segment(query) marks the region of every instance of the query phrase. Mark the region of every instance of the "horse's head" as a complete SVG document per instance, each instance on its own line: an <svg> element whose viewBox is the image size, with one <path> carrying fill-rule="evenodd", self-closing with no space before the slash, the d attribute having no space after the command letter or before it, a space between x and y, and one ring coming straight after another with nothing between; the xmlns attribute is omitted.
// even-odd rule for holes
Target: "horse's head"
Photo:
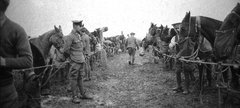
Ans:
<svg viewBox="0 0 240 108"><path fill-rule="evenodd" d="M230 14L228 14L228 15L224 20L223 24L221 25L220 30L225 30L235 28L237 28L237 32L236 35L239 36L240 34L240 3L238 3L232 10ZM240 39L240 37L237 38Z"/></svg>
<svg viewBox="0 0 240 108"><path fill-rule="evenodd" d="M149 32L150 35L154 36L156 34L157 28L156 24L151 23L151 25L148 32Z"/></svg>
<svg viewBox="0 0 240 108"><path fill-rule="evenodd" d="M228 14L228 15L224 20L223 24L221 25L220 30L224 30L232 28L237 28L239 26L240 22L240 5L239 2L236 6L236 7L233 8L230 14Z"/></svg>
<svg viewBox="0 0 240 108"><path fill-rule="evenodd" d="M54 28L54 32L52 36L50 37L50 41L53 45L55 48L59 50L63 48L64 42L62 30L60 24L58 29L55 25Z"/></svg>
<svg viewBox="0 0 240 108"><path fill-rule="evenodd" d="M169 32L169 28L167 26L163 28L162 32L160 37L162 41L166 42L166 37L168 36Z"/></svg>
<svg viewBox="0 0 240 108"><path fill-rule="evenodd" d="M180 35L180 40L186 38L186 37L193 38L195 35L196 37L195 26L195 21L194 23L193 16L192 18L190 12L187 12L183 20L182 21L182 22L180 26L179 37Z"/></svg>
<svg viewBox="0 0 240 108"><path fill-rule="evenodd" d="M179 51L183 53L180 53L179 52L178 56L189 56L194 49L197 38L196 37L195 27L195 23L193 19L193 17L191 17L190 12L187 12L185 16L182 21L181 26L180 24L179 38L178 42L181 47L182 45L181 51Z"/></svg>

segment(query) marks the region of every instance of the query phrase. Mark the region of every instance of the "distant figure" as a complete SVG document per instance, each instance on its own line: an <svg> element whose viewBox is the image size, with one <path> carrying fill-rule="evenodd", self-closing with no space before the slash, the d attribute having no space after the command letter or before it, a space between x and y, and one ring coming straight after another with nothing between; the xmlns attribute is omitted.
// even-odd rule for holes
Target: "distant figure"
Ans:
<svg viewBox="0 0 240 108"><path fill-rule="evenodd" d="M25 31L21 26L14 22L9 19L5 14L5 12L8 6L10 1L8 0L0 0L0 108L18 108L18 95L16 91L16 89L14 85L14 81L12 71L13 69L17 69L30 68L33 66L33 59L31 50L27 35Z"/></svg>
<svg viewBox="0 0 240 108"><path fill-rule="evenodd" d="M135 64L134 63L135 57L136 48L139 49L138 42L137 44L137 39L134 37L135 33L130 33L131 36L127 38L125 45L128 51L129 55L129 59L128 63L131 65Z"/></svg>

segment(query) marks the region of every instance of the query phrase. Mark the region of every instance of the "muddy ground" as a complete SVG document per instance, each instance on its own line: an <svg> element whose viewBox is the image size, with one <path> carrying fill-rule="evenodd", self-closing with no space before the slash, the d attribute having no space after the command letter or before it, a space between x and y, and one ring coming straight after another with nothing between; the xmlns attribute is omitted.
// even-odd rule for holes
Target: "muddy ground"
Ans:
<svg viewBox="0 0 240 108"><path fill-rule="evenodd" d="M53 93L47 97L43 97L42 104L43 108L102 108L217 108L217 93L216 89L211 89L205 90L203 97L203 102L200 104L199 97L196 92L196 84L192 83L192 93L185 95L181 93L174 93L171 89L175 87L176 83L175 75L174 71L164 71L162 62L156 64L152 62L152 58L148 54L144 57L142 57L137 53L135 65L128 65L128 55L125 53L117 55L113 57L108 58L108 69L96 68L92 73L92 80L84 83L86 91L89 96L93 97L93 100L82 100L80 104L72 104L71 99L70 93L67 92L66 88L66 84L60 83L52 83L51 91Z"/></svg>

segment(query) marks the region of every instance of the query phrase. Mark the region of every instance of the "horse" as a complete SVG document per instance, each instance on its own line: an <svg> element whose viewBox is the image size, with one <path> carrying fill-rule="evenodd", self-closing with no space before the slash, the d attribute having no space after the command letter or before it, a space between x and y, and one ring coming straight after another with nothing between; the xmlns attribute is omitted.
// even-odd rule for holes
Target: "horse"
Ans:
<svg viewBox="0 0 240 108"><path fill-rule="evenodd" d="M163 30L161 36L160 35L161 42L161 46L160 44L161 48L161 52L164 54L171 55L170 49L169 46L170 42L171 44L171 40L175 35L176 37L177 33L174 29L175 28L169 28L166 26ZM164 56L164 62L166 69L170 69L170 71L173 67L173 59L169 58Z"/></svg>
<svg viewBox="0 0 240 108"><path fill-rule="evenodd" d="M50 49L52 45L58 49L60 51L64 43L63 38L62 40L63 36L61 27L60 25L58 29L55 25L54 28L54 29L47 32L40 36L36 38L30 38L29 40L32 52L33 58L33 67L37 67L46 65L48 60L48 56ZM22 108L30 107L33 108L39 108L41 107L40 103L41 99L40 100L41 83L44 83L39 81L41 76L42 78L43 72L46 68L41 68L39 69L34 69L35 75L31 75L31 77L25 77L25 75L24 74L23 81L23 86L19 85L18 84L19 81L16 80L15 82L16 86L19 96L19 107ZM16 77L22 76L17 73L15 74L17 74Z"/></svg>
<svg viewBox="0 0 240 108"><path fill-rule="evenodd" d="M239 47L240 39L240 3L238 3L227 16L224 20L221 26L217 32L216 33L216 38L214 44L214 54L216 58L216 62L229 63L234 63L239 65L240 55ZM224 80L228 83L228 87L230 87L230 89L228 89L231 98L228 98L225 102L227 101L231 103L233 106L233 101L230 99L233 97L238 97L238 100L240 100L239 95L239 91L240 86L239 82L240 68L238 67L231 66L229 69L231 71L225 72L223 74ZM232 90L231 92L232 89L238 91L238 94L236 93L231 94Z"/></svg>
<svg viewBox="0 0 240 108"><path fill-rule="evenodd" d="M181 57L181 56L187 59L199 59L205 61L211 61L213 56L212 52L212 48L214 43L215 37L215 30L218 30L220 27L222 23L223 22L212 18L211 18L203 16L191 16L189 11L188 11L182 21L180 28L179 34L179 38L178 45L182 48L178 54L177 53L177 57ZM202 88L202 86L203 72L206 68L207 77L208 81L208 86L211 86L211 77L212 79L211 73L211 69L210 65L203 66L205 65L202 64L199 65L199 64L198 63L200 88Z"/></svg>
<svg viewBox="0 0 240 108"><path fill-rule="evenodd" d="M142 45L141 45L143 48L144 53L150 45L155 47L159 49L160 49L159 44L160 46L160 39L162 32L162 31L164 27L162 25L159 27L156 26L158 25L151 23L151 25L148 31L148 32L145 37L141 42ZM157 53L159 52L154 51L154 55L156 56L161 55ZM141 54L144 55L144 54L145 53ZM161 57L163 56L158 56Z"/></svg>

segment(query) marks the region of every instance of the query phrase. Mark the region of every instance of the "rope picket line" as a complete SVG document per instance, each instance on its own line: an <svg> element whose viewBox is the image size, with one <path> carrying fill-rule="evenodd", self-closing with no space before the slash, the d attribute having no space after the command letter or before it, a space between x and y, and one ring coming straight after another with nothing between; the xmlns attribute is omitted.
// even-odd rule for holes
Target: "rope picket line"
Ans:
<svg viewBox="0 0 240 108"><path fill-rule="evenodd" d="M30 68L20 69L13 70L13 72L20 72L31 71L35 69L39 69L48 67L52 67L56 64L50 64L52 65L47 65L35 67Z"/></svg>
<svg viewBox="0 0 240 108"><path fill-rule="evenodd" d="M201 64L217 65L220 63L210 62L206 62L199 60L190 60L183 58L179 57L181 58L179 58L175 56L165 54L161 54L164 56L176 59L179 59L181 61L189 62ZM222 66L240 66L240 64L235 64L225 63L221 63ZM154 49L154 50L160 53L162 53L160 51L155 48Z"/></svg>
<svg viewBox="0 0 240 108"><path fill-rule="evenodd" d="M63 62L60 66L56 71L52 72L52 69L50 72L49 76L45 82L43 82L45 83L41 85L42 87L46 85L51 78L65 65L66 64L70 62L68 60L67 62ZM53 73L53 74L52 75L52 73Z"/></svg>
<svg viewBox="0 0 240 108"><path fill-rule="evenodd" d="M179 58L173 55L162 54L162 55L166 57L171 58L177 59L181 61L194 63L203 64L208 65L206 64L210 65L221 66L221 67L223 66L227 66L226 68L222 70L221 68L220 72L215 72L215 74L221 74L230 69L231 66L240 66L240 64L237 64L223 63L207 62L202 61L198 60L188 60L184 58L179 57L181 58ZM228 91L236 93L239 93L240 95L240 91L235 90L230 88L228 84L225 82L220 82L220 79L216 80L218 81L218 84L216 86L219 88L224 88ZM153 47L155 51L156 51L161 54L162 53L154 47ZM237 76L240 77L240 75ZM223 77L222 74L221 76ZM223 79L222 77L221 79Z"/></svg>
<svg viewBox="0 0 240 108"><path fill-rule="evenodd" d="M54 64L50 64L52 65L47 65L35 67L22 69L16 69L12 71L15 72L20 72L31 71L35 69L39 69L48 67L52 67L56 65ZM90 56L96 53L98 52L96 52L90 55ZM66 61L66 63L69 63L69 61ZM65 63L65 62L64 61L64 63Z"/></svg>

